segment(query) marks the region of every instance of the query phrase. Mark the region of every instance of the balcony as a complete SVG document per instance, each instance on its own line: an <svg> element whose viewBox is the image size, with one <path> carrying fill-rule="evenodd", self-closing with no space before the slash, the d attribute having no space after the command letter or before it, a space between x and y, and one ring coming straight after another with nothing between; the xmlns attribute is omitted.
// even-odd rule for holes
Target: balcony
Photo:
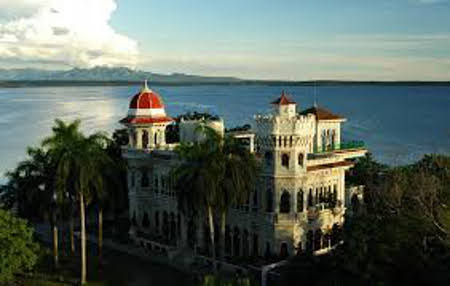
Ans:
<svg viewBox="0 0 450 286"><path fill-rule="evenodd" d="M346 142L343 142L339 144L336 144L328 146L319 146L321 147L316 146L315 145L313 154L320 154L333 152L338 151L344 151L355 150L366 149L366 147L364 141L350 141Z"/></svg>

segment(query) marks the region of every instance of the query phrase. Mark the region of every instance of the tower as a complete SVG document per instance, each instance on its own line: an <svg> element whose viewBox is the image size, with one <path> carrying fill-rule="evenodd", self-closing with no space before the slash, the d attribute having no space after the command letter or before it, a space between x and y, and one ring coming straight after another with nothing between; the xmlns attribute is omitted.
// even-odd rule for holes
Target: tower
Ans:
<svg viewBox="0 0 450 286"><path fill-rule="evenodd" d="M166 115L163 101L159 94L148 88L146 80L144 85L140 91L132 98L129 105L128 116L121 120L120 123L124 124L128 129L129 139L129 147L137 149L151 150L158 149L164 149L166 145L165 132L167 125L174 121L173 119Z"/></svg>

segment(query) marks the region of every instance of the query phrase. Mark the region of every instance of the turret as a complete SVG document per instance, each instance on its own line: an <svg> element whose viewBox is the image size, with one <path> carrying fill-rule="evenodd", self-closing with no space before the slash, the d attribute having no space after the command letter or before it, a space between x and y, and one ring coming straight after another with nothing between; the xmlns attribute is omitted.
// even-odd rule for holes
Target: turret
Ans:
<svg viewBox="0 0 450 286"><path fill-rule="evenodd" d="M159 94L148 88L146 80L144 85L140 91L135 95L130 102L128 116L119 121L128 128L129 140L129 147L139 149L157 149L166 146L165 131L167 125L174 121L172 118L166 115L163 101Z"/></svg>

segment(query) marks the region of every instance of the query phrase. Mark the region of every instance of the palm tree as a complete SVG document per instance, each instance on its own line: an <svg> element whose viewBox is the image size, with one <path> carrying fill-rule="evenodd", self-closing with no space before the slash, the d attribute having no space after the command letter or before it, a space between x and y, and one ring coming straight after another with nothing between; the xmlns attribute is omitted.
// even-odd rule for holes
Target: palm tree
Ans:
<svg viewBox="0 0 450 286"><path fill-rule="evenodd" d="M225 173L223 175L219 184L221 188L219 193L220 197L219 201L220 221L220 243L221 257L223 260L225 245L225 235L227 211L231 206L245 203L249 198L250 194L255 191L255 186L259 171L259 165L254 155L239 142L234 138L227 135L221 145L221 161L224 166Z"/></svg>
<svg viewBox="0 0 450 286"><path fill-rule="evenodd" d="M34 213L27 213L33 220L37 216L49 216L52 230L54 268L57 268L59 263L58 227L57 220L60 204L56 199L56 195L54 191L53 180L51 175L54 171L54 165L51 157L48 152L40 148L27 148L27 154L29 158L19 163L17 168L13 172L9 172L8 175L10 182L17 187L16 191L19 197L19 202L27 204L23 206L27 209L32 209ZM22 215L28 216L23 213Z"/></svg>
<svg viewBox="0 0 450 286"><path fill-rule="evenodd" d="M79 131L80 120L77 120L67 125L62 121L57 119L53 128L53 135L43 141L43 146L47 147L56 160L57 164L55 175L56 189L60 196L71 190L74 191L79 203L80 215L81 237L81 284L86 284L86 242L85 213L86 205L95 193L103 191L103 176L101 175L102 169L108 157L104 149L107 141L106 136L100 133L96 133L86 137ZM70 188L67 184L73 184Z"/></svg>
<svg viewBox="0 0 450 286"><path fill-rule="evenodd" d="M197 130L205 135L204 140L191 144L182 144L177 150L182 162L174 171L179 207L185 213L196 208L199 204L205 206L209 224L213 259L215 259L214 222L214 213L220 212L221 220L221 239L220 247L223 251L227 210L233 205L242 203L246 201L254 187L258 171L258 165L255 157L238 142L230 137L223 137L210 128L201 123ZM191 211L190 216L197 215Z"/></svg>
<svg viewBox="0 0 450 286"><path fill-rule="evenodd" d="M177 190L178 205L181 211L194 220L199 214L197 210L199 205L205 207L201 211L206 214L208 218L209 230L212 252L212 257L214 261L216 257L214 235L214 210L217 204L219 189L218 182L224 171L220 162L214 159L217 157L217 148L213 148L215 142L208 140L195 143L191 145L181 144L177 151L181 159L181 163L174 171L175 187Z"/></svg>

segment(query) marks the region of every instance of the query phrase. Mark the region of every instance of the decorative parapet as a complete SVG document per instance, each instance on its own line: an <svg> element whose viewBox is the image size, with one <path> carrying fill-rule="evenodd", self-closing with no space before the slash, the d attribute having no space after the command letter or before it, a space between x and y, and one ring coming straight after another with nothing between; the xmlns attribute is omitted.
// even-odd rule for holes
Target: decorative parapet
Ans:
<svg viewBox="0 0 450 286"><path fill-rule="evenodd" d="M328 146L319 146L321 147L315 146L314 148L314 152L315 154L326 153L337 151L347 150L360 149L365 149L366 147L364 141L351 141L347 142L342 142L339 144L335 144Z"/></svg>

